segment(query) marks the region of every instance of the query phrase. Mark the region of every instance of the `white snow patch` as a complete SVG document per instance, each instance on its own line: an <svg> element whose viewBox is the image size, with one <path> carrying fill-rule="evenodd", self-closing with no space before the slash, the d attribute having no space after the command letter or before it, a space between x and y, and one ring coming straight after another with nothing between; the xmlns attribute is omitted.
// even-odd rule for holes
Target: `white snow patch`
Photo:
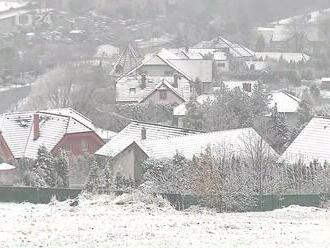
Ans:
<svg viewBox="0 0 330 248"><path fill-rule="evenodd" d="M252 213L238 213L220 214L204 209L200 211L196 209L180 212L141 201L123 201L131 204L117 205L112 196L104 196L97 198L80 197L78 207L70 207L70 201L64 202L53 201L48 205L0 203L0 247L5 248L28 247L96 247L100 248L117 247L251 247L314 247L321 248L330 247L330 212L324 209L300 207L296 206L270 212ZM120 198L131 199L127 195Z"/></svg>

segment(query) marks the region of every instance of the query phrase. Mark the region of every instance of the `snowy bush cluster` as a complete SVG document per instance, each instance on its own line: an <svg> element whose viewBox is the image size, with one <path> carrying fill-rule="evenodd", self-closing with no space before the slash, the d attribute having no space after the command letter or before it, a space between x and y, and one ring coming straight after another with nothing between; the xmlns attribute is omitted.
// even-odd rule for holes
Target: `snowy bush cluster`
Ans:
<svg viewBox="0 0 330 248"><path fill-rule="evenodd" d="M275 158L265 153L259 152L257 156L245 157L236 157L228 151L219 149L215 152L209 148L189 161L178 153L172 160L149 160L144 163L144 182L140 187L143 191L158 193L184 194L200 196L204 204L209 207L214 207L221 211L246 211L254 208L259 200L258 196L265 194L283 195L286 194L297 194L320 193L328 192L330 188L330 167L326 165L321 165L316 162L308 167L304 164L298 164L289 166L276 163Z"/></svg>

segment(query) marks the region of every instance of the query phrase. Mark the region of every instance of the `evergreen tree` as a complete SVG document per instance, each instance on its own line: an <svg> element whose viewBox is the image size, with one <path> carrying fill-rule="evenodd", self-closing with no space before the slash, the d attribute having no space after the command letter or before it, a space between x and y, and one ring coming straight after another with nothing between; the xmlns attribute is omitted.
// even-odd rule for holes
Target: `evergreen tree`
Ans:
<svg viewBox="0 0 330 248"><path fill-rule="evenodd" d="M269 109L268 108L271 98L270 94L269 93L266 89L264 84L261 82L257 83L259 84L254 85L254 87L251 96L251 103L252 111L254 116L263 116L267 113Z"/></svg>
<svg viewBox="0 0 330 248"><path fill-rule="evenodd" d="M307 90L306 89L303 93L302 100L299 104L298 112L298 116L299 124L302 125L306 124L307 123L312 119L313 115L313 105L311 97Z"/></svg>
<svg viewBox="0 0 330 248"><path fill-rule="evenodd" d="M203 114L200 107L198 102L192 100L188 102L187 101L186 106L187 112L183 122L184 127L190 129L202 130L203 126Z"/></svg>
<svg viewBox="0 0 330 248"><path fill-rule="evenodd" d="M48 152L47 148L43 145L38 149L37 158L35 161L33 168L34 171L36 176L36 183L35 183L37 187L55 187L57 183L56 181L57 179L56 170L54 166L54 163L52 155Z"/></svg>
<svg viewBox="0 0 330 248"><path fill-rule="evenodd" d="M65 151L62 151L55 159L54 163L57 174L56 186L65 188L69 187L69 162L68 157Z"/></svg>
<svg viewBox="0 0 330 248"><path fill-rule="evenodd" d="M100 169L98 163L94 160L92 163L90 170L85 186L85 190L90 193L95 194L97 194L99 190L100 186Z"/></svg>
<svg viewBox="0 0 330 248"><path fill-rule="evenodd" d="M260 35L257 40L256 45L256 51L259 52L263 52L265 48L266 45L265 40L263 35Z"/></svg>
<svg viewBox="0 0 330 248"><path fill-rule="evenodd" d="M267 139L269 143L277 152L282 153L286 146L290 140L290 136L291 134L286 122L284 116L278 113L277 106L276 104L275 106L271 111L271 115L267 123L267 131L266 129L267 135Z"/></svg>

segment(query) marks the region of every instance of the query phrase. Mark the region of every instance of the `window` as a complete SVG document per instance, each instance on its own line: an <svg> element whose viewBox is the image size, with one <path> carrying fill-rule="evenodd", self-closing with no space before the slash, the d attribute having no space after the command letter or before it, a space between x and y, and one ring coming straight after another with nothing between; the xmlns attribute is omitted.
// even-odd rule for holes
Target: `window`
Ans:
<svg viewBox="0 0 330 248"><path fill-rule="evenodd" d="M81 150L84 152L88 152L89 148L88 142L86 140L82 140L81 143Z"/></svg>
<svg viewBox="0 0 330 248"><path fill-rule="evenodd" d="M243 90L247 92L251 92L252 90L252 88L251 83L243 83Z"/></svg>
<svg viewBox="0 0 330 248"><path fill-rule="evenodd" d="M135 95L136 93L136 88L130 88L129 91L130 96L131 95Z"/></svg>
<svg viewBox="0 0 330 248"><path fill-rule="evenodd" d="M217 67L221 67L223 68L227 65L224 63L218 63L217 65L219 66Z"/></svg>
<svg viewBox="0 0 330 248"><path fill-rule="evenodd" d="M161 90L159 91L160 97L160 99L165 100L167 99L167 90Z"/></svg>

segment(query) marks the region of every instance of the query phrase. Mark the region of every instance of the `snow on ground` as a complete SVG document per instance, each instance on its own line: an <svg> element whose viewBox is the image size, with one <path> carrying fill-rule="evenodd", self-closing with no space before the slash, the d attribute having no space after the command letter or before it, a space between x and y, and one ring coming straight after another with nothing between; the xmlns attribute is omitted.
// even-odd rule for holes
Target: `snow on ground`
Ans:
<svg viewBox="0 0 330 248"><path fill-rule="evenodd" d="M70 207L68 202L45 205L0 203L0 248L35 247L86 247L90 248L127 247L231 247L330 247L330 214L329 210L301 207L295 206L270 212L256 213L240 213L218 214L209 210L194 209L182 212L176 211L166 206L160 207L138 203L116 205L112 199L105 197L92 200L81 200L77 207Z"/></svg>

